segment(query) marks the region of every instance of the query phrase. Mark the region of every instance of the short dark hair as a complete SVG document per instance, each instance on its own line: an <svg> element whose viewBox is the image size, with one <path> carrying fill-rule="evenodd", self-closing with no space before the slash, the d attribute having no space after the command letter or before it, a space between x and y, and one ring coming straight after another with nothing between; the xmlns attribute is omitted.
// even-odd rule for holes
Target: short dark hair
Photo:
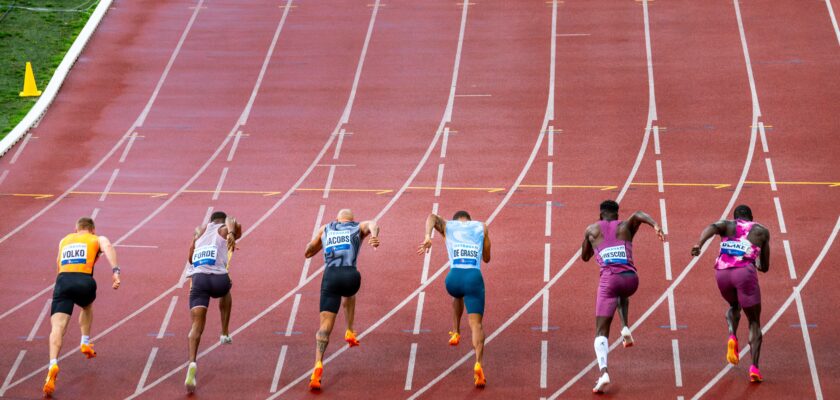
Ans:
<svg viewBox="0 0 840 400"><path fill-rule="evenodd" d="M735 219L740 219L752 221L753 217L752 212L749 206L741 204L737 206L734 210L733 215Z"/></svg>
<svg viewBox="0 0 840 400"><path fill-rule="evenodd" d="M89 217L83 217L78 219L76 224L77 228L77 229L84 230L90 230L88 231L95 229L95 225L93 219Z"/></svg>
<svg viewBox="0 0 840 400"><path fill-rule="evenodd" d="M212 221L220 219L225 220L227 217L226 213L221 211L217 211L213 213L210 218L210 221Z"/></svg>
<svg viewBox="0 0 840 400"><path fill-rule="evenodd" d="M466 219L471 221L471 217L469 213L466 211L460 210L455 213L452 218L454 220L458 220L462 218L466 218Z"/></svg>
<svg viewBox="0 0 840 400"><path fill-rule="evenodd" d="M610 200L604 200L600 205L600 211L602 212L615 213L617 214L619 210L619 205L616 201Z"/></svg>

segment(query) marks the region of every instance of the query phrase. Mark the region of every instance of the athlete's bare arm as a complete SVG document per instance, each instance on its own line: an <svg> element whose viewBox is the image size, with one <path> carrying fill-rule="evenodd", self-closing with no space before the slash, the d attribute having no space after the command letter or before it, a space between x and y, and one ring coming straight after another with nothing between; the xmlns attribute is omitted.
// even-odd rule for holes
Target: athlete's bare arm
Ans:
<svg viewBox="0 0 840 400"><path fill-rule="evenodd" d="M712 237L716 235L725 235L727 227L727 220L721 220L707 226L702 232L698 241L692 248L691 253L692 256L699 256L701 251L702 246Z"/></svg>
<svg viewBox="0 0 840 400"><path fill-rule="evenodd" d="M425 236L424 240L420 245L416 254L422 254L426 252L430 249L432 244L431 237L433 230L436 230L445 238L446 221L436 214L430 213L426 219L425 228Z"/></svg>
<svg viewBox="0 0 840 400"><path fill-rule="evenodd" d="M242 230L241 226L234 217L229 216L226 218L225 225L220 229L219 233L225 237L227 241L227 247L229 251L239 250L236 247L236 242L242 235Z"/></svg>
<svg viewBox="0 0 840 400"><path fill-rule="evenodd" d="M120 278L120 271L117 269L118 267L116 250L108 238L104 236L98 236L99 246L101 250L105 255L111 265L113 269L116 269L112 276L112 285L113 289L118 289L121 283Z"/></svg>
<svg viewBox="0 0 840 400"><path fill-rule="evenodd" d="M661 227L659 225L653 218L646 213L642 211L636 211L627 219L626 223L629 230L631 234L631 240L637 231L639 227L643 224L647 224L651 226L655 231L657 236L661 241L665 240L664 234Z"/></svg>
<svg viewBox="0 0 840 400"><path fill-rule="evenodd" d="M188 264L192 264L192 256L194 252L195 248L196 241L201 237L206 229L206 225L202 225L195 228L194 232L194 236L190 247L187 262Z"/></svg>
<svg viewBox="0 0 840 400"><path fill-rule="evenodd" d="M592 245L592 241L594 241L596 235L595 229L597 228L597 224L594 224L587 227L582 245L581 246L581 258L584 262L588 262L594 255L594 249Z"/></svg>
<svg viewBox="0 0 840 400"><path fill-rule="evenodd" d="M765 273L769 271L770 265L770 234L769 230L764 227L760 225L756 224L753 229L760 228L759 232L761 239L761 244L758 246L762 249L759 258L759 262L756 266L757 270Z"/></svg>
<svg viewBox="0 0 840 400"><path fill-rule="evenodd" d="M320 228L316 234L312 239L307 245L305 252L305 257L310 258L317 254L322 248L322 243L321 238L323 234L325 229L325 225Z"/></svg>
<svg viewBox="0 0 840 400"><path fill-rule="evenodd" d="M379 238L379 233L380 229L376 221L371 220L367 221L360 222L360 231L362 240L370 234L368 244L375 248L379 247L380 243Z"/></svg>
<svg viewBox="0 0 840 400"><path fill-rule="evenodd" d="M491 258L491 244L489 236L489 232L486 223L484 223L484 236L483 247L482 258L485 263L489 263Z"/></svg>

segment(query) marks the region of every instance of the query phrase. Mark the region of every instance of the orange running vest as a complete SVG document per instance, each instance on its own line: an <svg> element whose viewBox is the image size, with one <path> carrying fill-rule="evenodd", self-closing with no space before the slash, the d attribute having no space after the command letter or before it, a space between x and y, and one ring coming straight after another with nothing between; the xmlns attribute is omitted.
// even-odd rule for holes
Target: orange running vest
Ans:
<svg viewBox="0 0 840 400"><path fill-rule="evenodd" d="M79 272L92 275L95 262L97 261L100 251L98 236L90 233L71 233L63 238L60 243L57 261L58 273L69 272Z"/></svg>

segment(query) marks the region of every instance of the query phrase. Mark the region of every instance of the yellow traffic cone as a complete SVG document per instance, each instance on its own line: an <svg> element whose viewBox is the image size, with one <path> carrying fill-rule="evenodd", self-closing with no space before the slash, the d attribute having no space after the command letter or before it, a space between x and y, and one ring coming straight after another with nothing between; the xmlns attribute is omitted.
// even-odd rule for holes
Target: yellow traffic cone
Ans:
<svg viewBox="0 0 840 400"><path fill-rule="evenodd" d="M19 93L19 97L33 97L40 96L42 92L37 89L37 87L33 71L30 62L26 62L25 76L24 83L23 91Z"/></svg>

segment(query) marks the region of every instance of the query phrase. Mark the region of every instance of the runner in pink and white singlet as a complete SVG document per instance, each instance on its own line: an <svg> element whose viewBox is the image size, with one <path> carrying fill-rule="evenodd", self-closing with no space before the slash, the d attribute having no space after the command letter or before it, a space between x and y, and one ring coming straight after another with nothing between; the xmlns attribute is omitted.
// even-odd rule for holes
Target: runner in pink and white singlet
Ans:
<svg viewBox="0 0 840 400"><path fill-rule="evenodd" d="M608 337L611 323L617 308L622 324L621 335L623 339L624 348L632 346L633 340L628 322L629 297L636 292L639 282L633 259L632 241L641 224L647 224L654 228L659 239L664 241L664 234L661 228L653 218L641 211L637 211L624 221L618 219L618 202L607 200L600 204L600 220L587 228L581 251L582 261L589 261L594 255L600 267L600 280L596 302L596 330L594 346L601 374L593 389L593 393L603 393L610 382L607 371Z"/></svg>
<svg viewBox="0 0 840 400"><path fill-rule="evenodd" d="M770 233L765 227L753 221L751 209L745 205L740 205L734 209L734 220L722 220L710 225L703 231L697 244L691 250L692 256L699 256L703 245L713 236L717 235L721 237L720 251L715 264L715 276L721 294L730 306L726 316L729 332L726 360L735 366L739 361L739 348L736 334L742 308L749 321L750 343L752 362L749 372L751 382L759 382L763 379L758 368L762 339L760 322L761 298L757 275L756 271L765 272L769 270L770 253L769 244Z"/></svg>

